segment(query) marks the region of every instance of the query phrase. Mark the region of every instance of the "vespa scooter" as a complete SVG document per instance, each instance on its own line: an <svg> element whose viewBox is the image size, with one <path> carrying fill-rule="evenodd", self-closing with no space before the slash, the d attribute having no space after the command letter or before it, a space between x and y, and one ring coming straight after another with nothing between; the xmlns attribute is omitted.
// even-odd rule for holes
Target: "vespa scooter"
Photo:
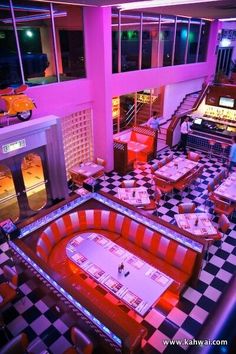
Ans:
<svg viewBox="0 0 236 354"><path fill-rule="evenodd" d="M26 121L30 119L32 114L32 111L36 106L32 99L30 98L24 93L28 87L28 86L24 84L15 89L11 88L10 87L2 90L0 90L0 100L3 101L4 105L3 110L0 110L0 118L4 116L12 117L16 117L16 115L18 119L22 121Z"/></svg>

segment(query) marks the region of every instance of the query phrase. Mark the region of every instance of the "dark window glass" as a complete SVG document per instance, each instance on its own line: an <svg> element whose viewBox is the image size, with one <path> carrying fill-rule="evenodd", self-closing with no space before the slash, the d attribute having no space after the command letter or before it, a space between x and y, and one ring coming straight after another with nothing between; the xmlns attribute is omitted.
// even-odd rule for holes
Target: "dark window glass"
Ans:
<svg viewBox="0 0 236 354"><path fill-rule="evenodd" d="M192 63L196 62L196 59L198 42L200 27L200 21L196 19L191 19L190 26L190 30L188 38L188 50L187 63Z"/></svg>
<svg viewBox="0 0 236 354"><path fill-rule="evenodd" d="M63 5L59 5L55 4L53 8L54 8L55 22L55 27L57 42L58 64L60 79L62 81L70 80L80 78L86 76L85 65L84 41L83 24L83 19L82 8L77 6Z"/></svg>
<svg viewBox="0 0 236 354"><path fill-rule="evenodd" d="M2 89L8 86L19 86L22 82L19 61L16 44L14 32L13 30L11 14L8 0L4 0L0 2L0 64L0 88Z"/></svg>
<svg viewBox="0 0 236 354"><path fill-rule="evenodd" d="M159 66L170 66L172 62L172 54L174 37L175 25L175 17L173 16L163 16L162 14L161 19L161 31L160 52L160 59Z"/></svg>
<svg viewBox="0 0 236 354"><path fill-rule="evenodd" d="M179 17L177 18L177 22L176 39L175 48L174 65L184 64L185 60L185 52L187 43L188 33L188 19Z"/></svg>
<svg viewBox="0 0 236 354"><path fill-rule="evenodd" d="M135 14L130 12L123 11L121 17L122 28L121 37L121 71L125 71L138 70L139 56L139 47L140 15Z"/></svg>
<svg viewBox="0 0 236 354"><path fill-rule="evenodd" d="M19 40L25 80L28 85L38 85L50 83L57 81L53 45L49 4L30 1L20 1L16 0L13 2L14 6L14 12L16 20L17 30Z"/></svg>
<svg viewBox="0 0 236 354"><path fill-rule="evenodd" d="M145 14L144 12L143 16L142 45L142 69L158 67L158 53L159 21L159 14L158 16L150 14Z"/></svg>
<svg viewBox="0 0 236 354"><path fill-rule="evenodd" d="M117 73L118 71L118 40L119 36L118 29L118 11L114 11L113 9L112 16L112 71L113 73Z"/></svg>
<svg viewBox="0 0 236 354"><path fill-rule="evenodd" d="M204 20L202 23L201 35L199 51L198 60L199 62L204 61L206 61L207 52L208 42L209 35L210 23Z"/></svg>

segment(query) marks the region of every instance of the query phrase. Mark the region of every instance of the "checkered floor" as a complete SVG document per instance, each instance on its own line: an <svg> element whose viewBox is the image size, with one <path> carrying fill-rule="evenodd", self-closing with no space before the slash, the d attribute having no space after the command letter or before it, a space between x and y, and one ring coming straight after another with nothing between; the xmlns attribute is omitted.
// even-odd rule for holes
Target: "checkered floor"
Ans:
<svg viewBox="0 0 236 354"><path fill-rule="evenodd" d="M236 226L234 217L221 248L216 243L210 247L210 259L204 266L197 284L195 288L188 287L175 307L164 310L158 307L153 308L144 318L136 316L136 320L147 328L148 334L143 343L143 352L148 354L163 353L184 353L189 350L183 345L175 347L162 343L166 339L195 339L208 316L217 305L219 299L236 269ZM68 315L60 315L56 308L52 306L52 295L42 293L33 282L23 272L19 277L19 293L14 303L3 311L2 315L7 328L6 332L0 334L0 347L7 341L5 333L10 338L21 332L27 333L30 341L30 350L34 353L40 353L46 348L50 353L61 354L70 344L69 329L72 323ZM210 160L201 152L202 158L200 162L205 168L201 181L190 189L182 194L176 192L162 201L158 210L159 216L169 222L174 222L173 216L177 211L178 202L187 202L194 201L201 211L204 207L204 203L207 197L206 188L208 183L222 168L222 164L217 157ZM114 172L107 175L105 181L101 181L103 191L115 195L123 179L136 179L139 186L147 186L149 193L153 193L149 166L145 171L137 170L123 177ZM1 267L5 264L12 265L7 244L3 243L0 247L0 283L3 279ZM158 160L171 153L168 149L158 155ZM208 209L213 217L213 221L217 226L218 217L212 213L212 209ZM175 152L175 156L181 155L179 152ZM98 348L97 353L101 353ZM157 161L153 160L151 164Z"/></svg>

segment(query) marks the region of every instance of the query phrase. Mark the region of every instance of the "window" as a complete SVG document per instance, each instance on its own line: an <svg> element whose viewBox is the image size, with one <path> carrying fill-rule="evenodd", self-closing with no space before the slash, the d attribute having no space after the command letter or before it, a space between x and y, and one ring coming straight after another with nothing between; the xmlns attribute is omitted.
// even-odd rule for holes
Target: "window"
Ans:
<svg viewBox="0 0 236 354"><path fill-rule="evenodd" d="M157 15L143 14L142 29L142 69L157 67L158 65L158 52L159 30L159 15Z"/></svg>
<svg viewBox="0 0 236 354"><path fill-rule="evenodd" d="M206 60L207 51L208 41L210 26L210 22L208 22L204 20L202 23L201 34L199 50L198 61L201 62Z"/></svg>
<svg viewBox="0 0 236 354"><path fill-rule="evenodd" d="M1 89L5 88L11 85L16 86L21 85L22 81L19 60L17 50L15 36L12 24L11 12L9 2L8 0L4 0L0 2L0 14L1 12L0 21L0 87Z"/></svg>
<svg viewBox="0 0 236 354"><path fill-rule="evenodd" d="M179 17L177 17L177 24L176 37L175 48L174 65L178 65L186 63L185 62L185 52L187 44L188 34L188 19Z"/></svg>
<svg viewBox="0 0 236 354"><path fill-rule="evenodd" d="M174 40L175 28L175 17L171 16L161 16L161 28L160 49L160 65L158 66L168 66L172 65L172 56Z"/></svg>
<svg viewBox="0 0 236 354"><path fill-rule="evenodd" d="M188 48L187 63L192 63L196 62L197 56L198 41L199 37L200 25L200 21L196 19L191 19L190 25L190 29L188 37Z"/></svg>

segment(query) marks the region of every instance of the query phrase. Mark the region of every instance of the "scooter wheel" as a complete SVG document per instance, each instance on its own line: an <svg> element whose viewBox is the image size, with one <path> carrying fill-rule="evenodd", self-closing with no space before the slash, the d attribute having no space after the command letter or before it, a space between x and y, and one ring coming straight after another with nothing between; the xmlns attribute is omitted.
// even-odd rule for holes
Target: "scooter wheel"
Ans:
<svg viewBox="0 0 236 354"><path fill-rule="evenodd" d="M26 121L30 119L32 114L32 110L25 110L27 111L19 112L17 114L17 118L22 121Z"/></svg>

